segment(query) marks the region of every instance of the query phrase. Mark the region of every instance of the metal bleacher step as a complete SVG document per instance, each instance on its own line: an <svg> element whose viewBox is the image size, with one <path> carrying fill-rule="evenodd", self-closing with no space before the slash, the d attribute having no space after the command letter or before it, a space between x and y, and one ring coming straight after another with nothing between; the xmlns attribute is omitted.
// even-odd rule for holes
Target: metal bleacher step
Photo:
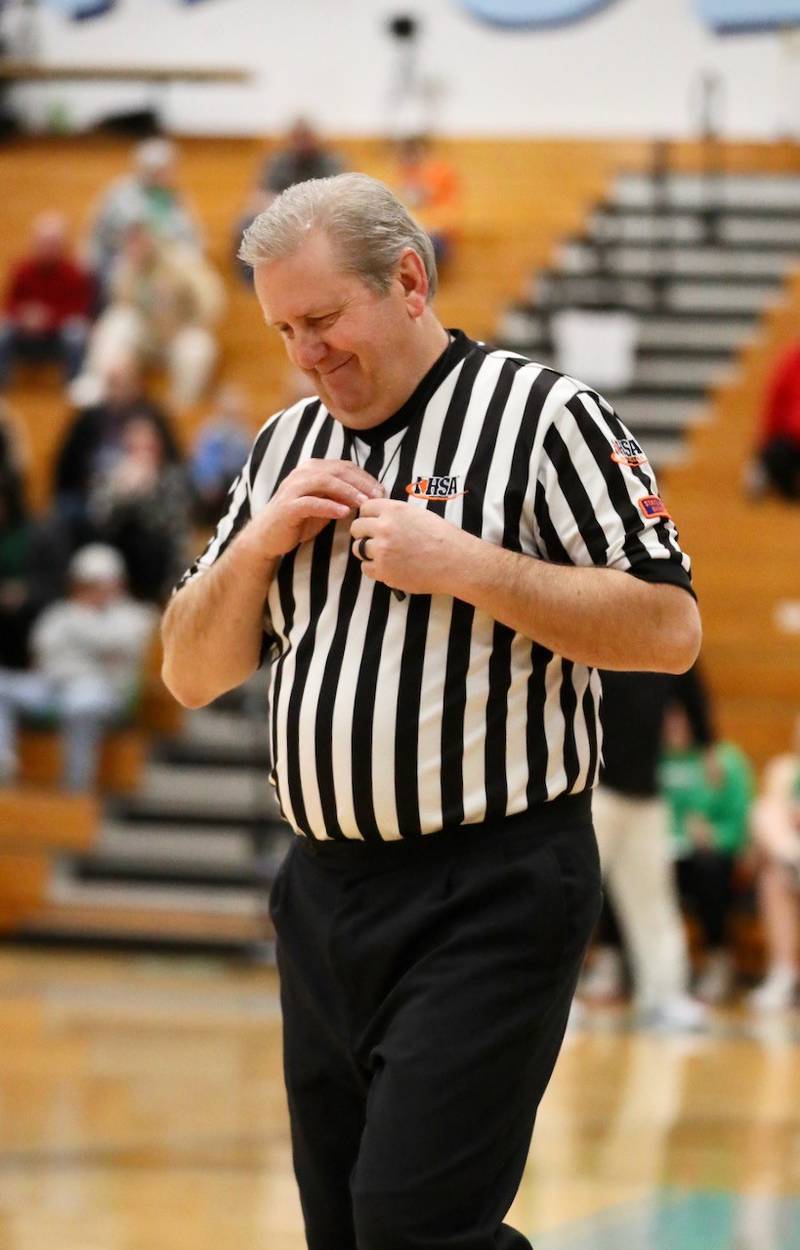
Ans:
<svg viewBox="0 0 800 1250"><path fill-rule="evenodd" d="M800 250L776 246L762 249L749 245L674 244L663 241L659 244L611 243L597 243L591 238L565 242L556 253L560 273L590 274L601 260L605 270L617 275L648 277L655 272L669 275L670 279L700 276L704 278L721 277L737 282L743 278L766 282L782 280L787 271L800 262Z"/></svg>
<svg viewBox="0 0 800 1250"><path fill-rule="evenodd" d="M678 353L689 355L712 353L727 357L746 342L752 330L753 318L748 314L727 313L698 317L693 314L674 310L669 313L641 313L637 334L639 354L654 352ZM530 305L518 305L507 310L499 324L498 337L502 345L510 350L520 350L543 363L554 364L554 351L551 337L546 333L543 324L549 321L545 313Z"/></svg>
<svg viewBox="0 0 800 1250"><path fill-rule="evenodd" d="M644 387L637 390L622 393L606 392L605 397L615 409L622 420L634 433L641 432L664 438L674 437L679 439L684 429L701 424L706 419L705 396L701 390L692 397L666 394L655 389L650 393ZM652 445L648 436L648 448Z"/></svg>
<svg viewBox="0 0 800 1250"><path fill-rule="evenodd" d="M679 173L675 172L654 179L651 174L629 173L620 175L615 180L610 199L618 204L648 206L661 202L693 208L707 207L711 203L720 205L727 211L735 211L743 208L764 210L800 210L800 177L793 175L728 174L723 172L717 175Z"/></svg>
<svg viewBox="0 0 800 1250"><path fill-rule="evenodd" d="M652 279L609 275L604 273L572 274L546 272L535 276L528 291L531 302L545 305L554 311L561 307L613 307L632 311L638 315L647 310L664 312L689 311L697 314L735 312L749 314L754 320L780 293L783 279L752 276L739 276L726 280L715 274L682 275L676 278L672 274L651 275L661 283L658 288Z"/></svg>
<svg viewBox="0 0 800 1250"><path fill-rule="evenodd" d="M265 769L234 767L197 767L154 762L147 769L143 786L137 794L114 804L114 816L118 820L148 823L249 827L281 823L280 813Z"/></svg>
<svg viewBox="0 0 800 1250"><path fill-rule="evenodd" d="M586 234L610 244L625 244L635 246L681 245L689 247L706 244L711 236L717 246L744 247L766 251L800 248L800 218L794 210L730 209L709 221L708 210L674 206L643 209L634 205L621 205L610 203L596 208L587 221Z"/></svg>

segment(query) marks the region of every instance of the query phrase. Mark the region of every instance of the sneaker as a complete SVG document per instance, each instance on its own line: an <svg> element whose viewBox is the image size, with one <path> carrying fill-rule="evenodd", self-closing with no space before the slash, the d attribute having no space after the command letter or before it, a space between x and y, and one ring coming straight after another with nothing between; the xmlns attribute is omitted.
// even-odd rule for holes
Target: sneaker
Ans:
<svg viewBox="0 0 800 1250"><path fill-rule="evenodd" d="M18 761L15 755L10 754L8 755L0 755L0 786L11 786L15 784L18 776Z"/></svg>
<svg viewBox="0 0 800 1250"><path fill-rule="evenodd" d="M642 1027L670 1033L692 1033L704 1031L708 1027L709 1013L706 1005L687 995L675 995L659 1004L644 1009L637 1014L636 1023Z"/></svg>
<svg viewBox="0 0 800 1250"><path fill-rule="evenodd" d="M697 981L695 991L697 998L706 1004L717 1005L725 1001L731 993L733 977L733 970L730 955L725 951L714 951L707 957L706 964Z"/></svg>
<svg viewBox="0 0 800 1250"><path fill-rule="evenodd" d="M765 980L747 996L747 1004L750 1010L756 1013L790 1010L793 1006L798 982L798 975L794 969L782 967L771 970Z"/></svg>
<svg viewBox="0 0 800 1250"><path fill-rule="evenodd" d="M623 991L623 976L621 955L615 948L608 946L599 946L592 953L588 965L581 977L577 992L580 997L594 1003L610 1002L620 997Z"/></svg>

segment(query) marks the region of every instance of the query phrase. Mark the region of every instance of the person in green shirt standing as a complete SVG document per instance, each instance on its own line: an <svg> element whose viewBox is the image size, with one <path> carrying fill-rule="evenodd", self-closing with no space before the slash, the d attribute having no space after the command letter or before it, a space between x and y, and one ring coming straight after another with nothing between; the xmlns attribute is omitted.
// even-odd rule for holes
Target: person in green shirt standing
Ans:
<svg viewBox="0 0 800 1250"><path fill-rule="evenodd" d="M660 783L670 811L679 892L701 926L706 943L706 961L695 990L699 998L715 1004L727 997L732 983L732 962L726 946L727 923L732 901L734 869L737 857L747 840L750 807L755 787L751 766L739 748L729 743L717 743L705 748L694 744L685 709L674 704L665 715L663 738L664 747L660 767Z"/></svg>

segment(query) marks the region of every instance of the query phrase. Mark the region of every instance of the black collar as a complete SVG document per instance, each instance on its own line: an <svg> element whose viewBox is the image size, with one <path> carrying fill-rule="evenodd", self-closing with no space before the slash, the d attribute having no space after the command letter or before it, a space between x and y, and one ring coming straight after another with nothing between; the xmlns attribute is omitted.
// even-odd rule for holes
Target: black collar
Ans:
<svg viewBox="0 0 800 1250"><path fill-rule="evenodd" d="M349 430L350 434L371 446L384 441L421 418L432 396L447 375L474 347L474 343L460 329L450 329L451 341L421 380L410 396L398 410L378 425L362 430Z"/></svg>

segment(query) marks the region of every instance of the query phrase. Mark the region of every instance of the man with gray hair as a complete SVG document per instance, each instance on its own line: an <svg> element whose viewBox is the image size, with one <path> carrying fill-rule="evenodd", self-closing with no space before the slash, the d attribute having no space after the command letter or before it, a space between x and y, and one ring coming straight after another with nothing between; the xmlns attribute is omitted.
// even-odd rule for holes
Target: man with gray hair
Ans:
<svg viewBox="0 0 800 1250"><path fill-rule="evenodd" d="M296 839L273 887L270 906L277 933L294 1161L310 1250L524 1250L528 1239L502 1222L521 1180L536 1112L560 1048L581 960L600 907L599 870L589 802L600 759L598 668L682 671L697 655L700 629L685 557L643 452L602 397L557 372L445 330L430 305L437 277L430 241L386 186L360 174L301 183L282 194L246 233L241 256L252 265L261 309L314 394L271 418L258 434L213 539L180 583L164 617L164 680L183 705L199 707L247 678L268 656L273 782Z"/></svg>

